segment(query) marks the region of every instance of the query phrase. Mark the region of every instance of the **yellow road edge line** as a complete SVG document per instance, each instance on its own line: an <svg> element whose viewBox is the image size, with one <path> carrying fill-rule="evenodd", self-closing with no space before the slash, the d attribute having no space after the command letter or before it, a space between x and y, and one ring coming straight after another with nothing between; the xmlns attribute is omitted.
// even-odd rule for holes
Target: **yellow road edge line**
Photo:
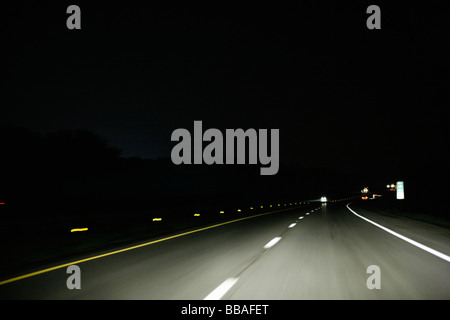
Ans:
<svg viewBox="0 0 450 320"><path fill-rule="evenodd" d="M277 212L297 209L299 208L288 208L286 209L272 211L260 214L228 221L210 226L205 227L189 231L171 236L160 239L155 240L141 244L121 249L106 253L83 259L78 260L68 263L63 264L23 275L5 280L0 282L0 285L2 285L48 272L67 267L71 265L78 264L85 262L128 251L160 242L183 236L213 228L232 223L265 215L270 214Z"/></svg>

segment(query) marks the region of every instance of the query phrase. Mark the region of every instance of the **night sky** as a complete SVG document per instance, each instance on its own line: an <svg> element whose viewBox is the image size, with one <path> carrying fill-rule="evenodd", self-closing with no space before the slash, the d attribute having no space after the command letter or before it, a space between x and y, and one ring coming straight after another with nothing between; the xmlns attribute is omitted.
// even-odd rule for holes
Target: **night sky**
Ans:
<svg viewBox="0 0 450 320"><path fill-rule="evenodd" d="M42 3L37 1L8 7L2 15L7 27L3 31L3 73L7 82L2 101L0 124L25 128L35 132L46 133L62 129L91 131L106 139L110 145L122 150L122 156L148 158L169 157L174 143L170 141L171 132L179 127L193 131L193 120L202 120L204 128L280 129L280 173L286 163L305 168L325 168L342 174L368 172L377 177L397 179L401 174L439 167L447 163L441 159L448 149L448 120L449 56L445 12L436 4L393 5L380 3L382 15L382 30L367 30L365 9L372 3L343 1L338 3L309 1L264 5L192 4L159 6L131 3L94 5L89 2L77 2L81 9L81 30L67 30L65 9L72 2Z"/></svg>

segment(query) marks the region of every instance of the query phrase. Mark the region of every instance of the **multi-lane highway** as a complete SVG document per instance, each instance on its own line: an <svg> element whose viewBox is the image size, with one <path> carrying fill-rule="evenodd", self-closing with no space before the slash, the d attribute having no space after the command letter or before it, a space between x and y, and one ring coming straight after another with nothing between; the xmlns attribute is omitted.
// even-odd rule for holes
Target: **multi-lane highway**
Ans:
<svg viewBox="0 0 450 320"><path fill-rule="evenodd" d="M66 260L56 268L9 282L0 284L0 299L179 299L232 299L282 300L301 299L450 299L450 235L448 229L409 219L380 215L366 209L363 204L343 202L323 204L318 203L263 215L152 242L141 242L142 246L117 248L126 250L100 255L108 252L100 252L86 260L74 261L81 271L81 289L68 289L66 282L68 278ZM369 289L368 284L380 286Z"/></svg>

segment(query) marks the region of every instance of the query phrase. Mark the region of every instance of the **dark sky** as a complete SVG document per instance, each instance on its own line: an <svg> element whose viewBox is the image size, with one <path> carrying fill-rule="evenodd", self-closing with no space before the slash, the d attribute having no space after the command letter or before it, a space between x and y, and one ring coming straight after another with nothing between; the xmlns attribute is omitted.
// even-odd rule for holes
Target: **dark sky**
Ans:
<svg viewBox="0 0 450 320"><path fill-rule="evenodd" d="M274 5L239 5L215 4L144 6L140 3L104 4L96 6L88 2L77 2L81 9L82 30L67 30L65 9L73 2L44 3L36 2L8 7L2 19L6 20L3 66L7 81L0 124L14 125L45 133L61 129L80 129L92 131L107 139L111 145L123 150L123 156L149 158L170 155L172 131L181 127L192 130L194 120L203 120L203 128L280 128L280 159L282 163L293 163L305 167L324 167L339 171L375 168L380 172L395 172L399 168L432 165L448 148L448 100L444 101L449 87L449 53L445 11L436 3L400 5L380 4L382 15L382 30L366 29L366 8L370 3L298 1Z"/></svg>

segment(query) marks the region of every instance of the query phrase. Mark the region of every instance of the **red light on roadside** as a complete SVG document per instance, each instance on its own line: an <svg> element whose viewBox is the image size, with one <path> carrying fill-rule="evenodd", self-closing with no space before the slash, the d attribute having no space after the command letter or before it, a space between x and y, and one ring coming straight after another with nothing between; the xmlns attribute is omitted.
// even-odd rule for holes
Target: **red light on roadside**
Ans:
<svg viewBox="0 0 450 320"><path fill-rule="evenodd" d="M0 205L4 205L6 203L2 202L1 201Z"/></svg>

